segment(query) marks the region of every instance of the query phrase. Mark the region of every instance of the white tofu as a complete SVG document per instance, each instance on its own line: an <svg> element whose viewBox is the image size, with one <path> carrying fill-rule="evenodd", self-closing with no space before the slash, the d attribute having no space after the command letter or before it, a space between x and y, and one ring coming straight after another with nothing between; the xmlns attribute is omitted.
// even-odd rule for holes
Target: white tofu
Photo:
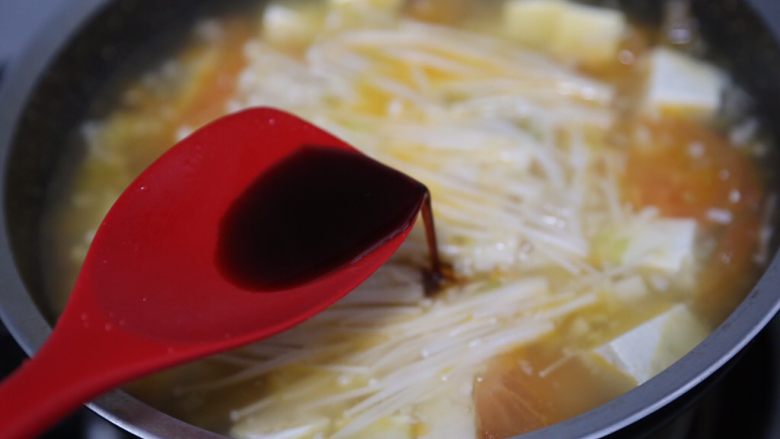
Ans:
<svg viewBox="0 0 780 439"><path fill-rule="evenodd" d="M427 401L416 406L413 412L418 421L424 426L423 431L426 433L416 436L421 439L438 439L442 438L453 439L473 439L477 434L476 417L471 396L472 392L471 376L468 381L457 383L450 383L446 389Z"/></svg>
<svg viewBox="0 0 780 439"><path fill-rule="evenodd" d="M400 11L403 5L401 0L328 0L328 11L326 22L328 29L334 30L359 27L374 24L380 24L384 21L397 15Z"/></svg>
<svg viewBox="0 0 780 439"><path fill-rule="evenodd" d="M271 3L264 9L262 17L262 29L263 37L272 44L282 46L298 46L307 44L313 40L322 27L320 15L314 7L289 5L285 3Z"/></svg>
<svg viewBox="0 0 780 439"><path fill-rule="evenodd" d="M686 305L679 304L673 307L654 318L636 327L594 350L594 354L612 365L641 384L645 382L678 360L704 339L708 334L708 329L697 317L692 314Z"/></svg>
<svg viewBox="0 0 780 439"><path fill-rule="evenodd" d="M562 59L573 59L583 65L599 65L614 61L617 57L620 42L626 30L626 22L622 12L612 9L572 4L567 4L560 16L554 37L551 42L551 52Z"/></svg>
<svg viewBox="0 0 780 439"><path fill-rule="evenodd" d="M712 65L666 48L656 48L649 57L649 74L643 102L643 112L655 115L675 115L696 118L707 118L712 116L719 107L722 93L726 85L726 78L722 71Z"/></svg>
<svg viewBox="0 0 780 439"><path fill-rule="evenodd" d="M611 9L581 5L561 0L511 0L505 3L503 13L503 27L506 35L524 44L550 53L564 60L572 60L579 64L597 65L609 62L616 58L618 47L627 27L625 18L621 12Z"/></svg>
<svg viewBox="0 0 780 439"><path fill-rule="evenodd" d="M524 44L538 48L545 48L552 39L557 29L558 23L563 10L567 6L563 0L509 0L504 5L503 16L503 24L506 35Z"/></svg>
<svg viewBox="0 0 780 439"><path fill-rule="evenodd" d="M372 11L376 13L393 14L399 12L403 4L403 0L329 0L328 4L331 9L353 12L358 11Z"/></svg>
<svg viewBox="0 0 780 439"><path fill-rule="evenodd" d="M636 263L642 267L658 270L668 273L675 273L680 271L686 261L692 259L696 229L696 221L691 219L654 219L656 220L642 221L629 225L623 232L627 240L626 248L622 255L621 259L624 264Z"/></svg>

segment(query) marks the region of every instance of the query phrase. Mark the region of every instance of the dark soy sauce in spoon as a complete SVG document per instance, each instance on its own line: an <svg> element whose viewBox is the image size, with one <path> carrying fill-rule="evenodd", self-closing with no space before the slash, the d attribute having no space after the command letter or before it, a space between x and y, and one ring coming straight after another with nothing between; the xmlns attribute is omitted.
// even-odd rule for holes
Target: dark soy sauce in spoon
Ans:
<svg viewBox="0 0 780 439"><path fill-rule="evenodd" d="M213 121L176 144L143 172L120 196L99 226L66 308L49 338L36 355L0 385L0 437L8 439L32 438L71 410L111 388L154 371L270 337L320 313L374 273L401 246L421 208L429 233L433 270L428 279L441 279L426 187L410 178L366 157L347 144L302 119L273 108L251 108ZM244 294L287 290L291 294Z"/></svg>
<svg viewBox="0 0 780 439"><path fill-rule="evenodd" d="M247 290L264 291L287 288L307 282L365 254L409 227L422 209L432 267L425 277L426 291L438 289L443 277L438 252L429 192L423 184L362 154L314 145L303 148L265 172L243 192L231 206L222 220L218 246L218 265L224 275L234 283Z"/></svg>

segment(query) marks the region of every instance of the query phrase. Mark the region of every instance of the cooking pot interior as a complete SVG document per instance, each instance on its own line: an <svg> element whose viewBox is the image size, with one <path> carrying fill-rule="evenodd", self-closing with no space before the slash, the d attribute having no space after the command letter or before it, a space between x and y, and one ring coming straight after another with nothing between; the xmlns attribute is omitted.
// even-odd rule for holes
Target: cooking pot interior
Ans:
<svg viewBox="0 0 780 439"><path fill-rule="evenodd" d="M203 0L173 0L152 3L139 0L119 0L105 5L64 47L51 61L24 105L13 134L12 150L4 176L4 190L6 195L5 216L12 250L18 270L30 294L50 322L56 318L46 300L44 269L47 262L44 214L48 202L60 195L75 163L83 153L78 127L87 118L104 114L110 109L114 97L110 92L177 49L183 34L198 18L226 12L247 2L211 2ZM775 38L746 2L734 0L693 0L693 13L698 19L701 32L720 62L728 66L736 79L756 100L758 112L771 130L780 131L780 55ZM620 2L634 20L656 25L662 18L661 2L653 0L624 0ZM78 7L83 2L72 2L70 7ZM31 70L30 75L40 74ZM770 133L776 137L780 132Z"/></svg>
<svg viewBox="0 0 780 439"><path fill-rule="evenodd" d="M136 0L109 2L60 52L40 78L37 86L27 102L15 131L13 149L5 177L6 204L5 209L13 252L20 273L31 295L50 321L55 317L46 300L43 268L46 261L44 236L41 232L46 202L60 195L71 170L83 152L77 127L88 117L103 114L110 108L114 96L109 92L174 51L184 32L197 18L226 12L249 1L231 2L229 6L217 2L176 0L151 4ZM711 1L693 1L693 10L705 39L717 55L733 72L736 79L756 98L759 112L773 129L780 129L780 67L780 52L771 34L744 2L733 0ZM624 0L620 2L634 20L653 25L661 19L661 1Z"/></svg>

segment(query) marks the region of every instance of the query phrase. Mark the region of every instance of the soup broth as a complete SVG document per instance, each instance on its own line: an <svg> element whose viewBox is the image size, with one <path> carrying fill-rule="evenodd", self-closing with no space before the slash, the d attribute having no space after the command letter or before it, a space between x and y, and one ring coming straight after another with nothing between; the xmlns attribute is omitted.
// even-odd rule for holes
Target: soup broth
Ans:
<svg viewBox="0 0 780 439"><path fill-rule="evenodd" d="M663 32L635 25L619 10L562 0L449 1L431 0L279 0L197 24L181 50L119 91L113 111L84 123L80 130L87 150L63 197L52 201L46 233L50 236L48 284L54 306L61 310L99 222L126 185L167 148L214 117L251 106L273 106L295 113L336 134L373 158L423 182L430 191L442 258L455 279L435 295L427 295L422 270L430 265L421 223L392 260L350 295L314 319L271 339L150 377L128 387L139 397L182 419L239 438L473 438L502 438L526 432L581 414L649 380L695 347L729 314L751 288L768 259L774 201L764 167L771 142L748 107L732 102L743 94L727 72L701 56L703 42L670 40Z"/></svg>

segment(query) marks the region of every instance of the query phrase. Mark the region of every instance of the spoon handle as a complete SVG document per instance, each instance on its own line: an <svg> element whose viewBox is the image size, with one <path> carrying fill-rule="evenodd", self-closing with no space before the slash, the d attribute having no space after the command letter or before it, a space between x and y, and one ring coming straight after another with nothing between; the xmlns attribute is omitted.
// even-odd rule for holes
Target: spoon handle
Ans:
<svg viewBox="0 0 780 439"><path fill-rule="evenodd" d="M152 340L113 327L111 321L97 312L88 313L82 312L76 317L66 311L49 338L37 354L27 361L0 385L0 439L25 439L35 437L79 406L104 392L136 377L178 361L165 361L172 355L172 350Z"/></svg>

